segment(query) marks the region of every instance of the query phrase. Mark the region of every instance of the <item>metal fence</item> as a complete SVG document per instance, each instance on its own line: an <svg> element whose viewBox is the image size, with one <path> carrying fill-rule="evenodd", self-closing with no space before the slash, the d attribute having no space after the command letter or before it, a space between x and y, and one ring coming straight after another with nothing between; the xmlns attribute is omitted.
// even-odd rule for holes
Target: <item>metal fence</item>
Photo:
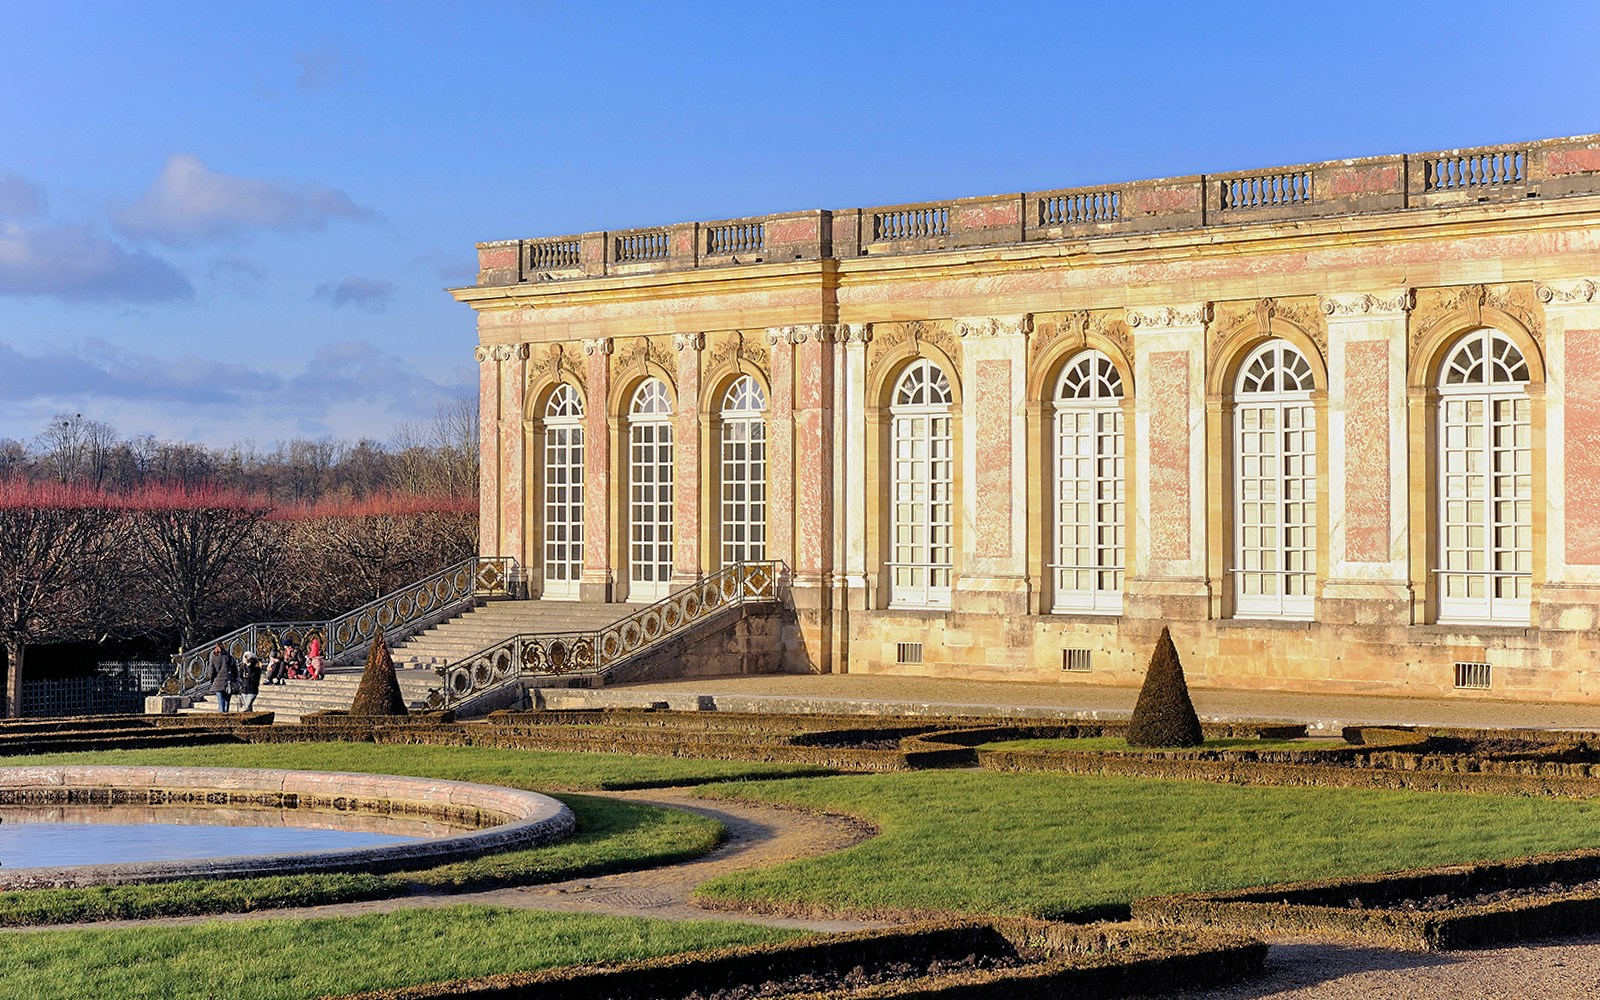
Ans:
<svg viewBox="0 0 1600 1000"><path fill-rule="evenodd" d="M136 713L143 711L145 697L156 693L171 670L170 663L127 661L100 663L92 676L23 679L22 715L26 717L44 717Z"/></svg>

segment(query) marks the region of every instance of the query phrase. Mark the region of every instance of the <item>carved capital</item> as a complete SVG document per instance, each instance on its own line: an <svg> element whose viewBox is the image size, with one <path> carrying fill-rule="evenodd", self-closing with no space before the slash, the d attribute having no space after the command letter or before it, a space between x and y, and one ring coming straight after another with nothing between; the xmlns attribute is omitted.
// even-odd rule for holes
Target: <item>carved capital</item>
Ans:
<svg viewBox="0 0 1600 1000"><path fill-rule="evenodd" d="M1386 292L1372 293L1340 293L1320 296L1320 307L1325 316L1333 318L1409 313L1415 305L1415 295L1413 289L1405 288Z"/></svg>
<svg viewBox="0 0 1600 1000"><path fill-rule="evenodd" d="M873 324L838 324L835 328L836 336L839 342L848 344L853 343L870 343L873 337Z"/></svg>
<svg viewBox="0 0 1600 1000"><path fill-rule="evenodd" d="M597 339L587 339L582 342L584 351L588 355L598 354L604 356L611 355L614 350L614 340L610 338L599 338Z"/></svg>
<svg viewBox="0 0 1600 1000"><path fill-rule="evenodd" d="M1126 322L1130 327L1152 329L1195 326L1202 326L1210 322L1213 314L1211 302L1199 302L1185 305L1142 308L1130 308L1126 310Z"/></svg>
<svg viewBox="0 0 1600 1000"><path fill-rule="evenodd" d="M1596 284L1598 279L1584 278L1541 283L1536 286L1536 297L1542 302L1548 305L1560 305L1595 302L1600 299L1600 284Z"/></svg>
<svg viewBox="0 0 1600 1000"><path fill-rule="evenodd" d="M997 336L1028 336L1032 331L1032 314L1021 314L1012 316L967 318L957 319L954 324L960 337Z"/></svg>
<svg viewBox="0 0 1600 1000"><path fill-rule="evenodd" d="M480 365L489 362L493 357L493 353L490 347L479 345L474 348L474 357Z"/></svg>
<svg viewBox="0 0 1600 1000"><path fill-rule="evenodd" d="M530 355L529 344L512 344L510 345L496 345L490 349L493 360L501 362L519 360L527 360Z"/></svg>
<svg viewBox="0 0 1600 1000"><path fill-rule="evenodd" d="M676 350L680 352L691 349L697 352L702 351L705 346L705 334L697 333L677 334L673 335L673 344Z"/></svg>

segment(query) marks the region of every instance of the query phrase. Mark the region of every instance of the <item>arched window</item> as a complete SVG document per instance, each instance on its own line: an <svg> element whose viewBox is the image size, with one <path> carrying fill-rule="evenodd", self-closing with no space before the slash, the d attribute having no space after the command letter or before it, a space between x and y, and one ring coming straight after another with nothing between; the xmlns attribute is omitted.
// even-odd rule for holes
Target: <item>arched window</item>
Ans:
<svg viewBox="0 0 1600 1000"><path fill-rule="evenodd" d="M629 409L629 503L630 575L629 600L657 600L668 595L673 565L673 439L672 406L668 390L660 378L646 378L633 393Z"/></svg>
<svg viewBox="0 0 1600 1000"><path fill-rule="evenodd" d="M1521 352L1503 333L1485 328L1465 335L1449 353L1441 369L1438 393L1439 546L1436 552L1440 621L1528 625L1531 614L1532 553L1532 480L1531 405L1527 390L1529 368Z"/></svg>
<svg viewBox="0 0 1600 1000"><path fill-rule="evenodd" d="M585 452L582 401L573 386L562 384L551 393L544 409L543 500L544 551L543 556L544 598L576 599L583 565L584 517L584 472Z"/></svg>
<svg viewBox="0 0 1600 1000"><path fill-rule="evenodd" d="M1234 614L1239 617L1311 618L1313 611L1317 562L1316 539L1316 426L1311 394L1314 387L1311 366L1291 344L1274 339L1253 350L1241 367L1235 389L1234 476Z"/></svg>
<svg viewBox="0 0 1600 1000"><path fill-rule="evenodd" d="M893 536L891 571L891 606L949 608L953 559L952 530L952 392L945 373L929 360L918 360L905 370L896 384L891 401Z"/></svg>
<svg viewBox="0 0 1600 1000"><path fill-rule="evenodd" d="M721 426L721 557L723 565L766 559L766 397L755 379L747 375L734 380L723 396L720 414Z"/></svg>
<svg viewBox="0 0 1600 1000"><path fill-rule="evenodd" d="M1055 390L1055 523L1053 612L1121 614L1125 557L1125 483L1123 385L1120 373L1104 354L1091 350L1079 354L1063 371Z"/></svg>

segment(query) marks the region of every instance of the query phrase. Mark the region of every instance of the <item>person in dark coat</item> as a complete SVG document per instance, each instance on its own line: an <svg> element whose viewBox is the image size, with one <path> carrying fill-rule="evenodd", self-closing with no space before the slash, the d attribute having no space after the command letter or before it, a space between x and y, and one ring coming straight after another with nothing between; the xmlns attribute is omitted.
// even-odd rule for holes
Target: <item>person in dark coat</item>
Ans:
<svg viewBox="0 0 1600 1000"><path fill-rule="evenodd" d="M209 656L208 667L208 692L217 695L219 710L224 713L230 712L230 698L239 691L238 661L218 642Z"/></svg>
<svg viewBox="0 0 1600 1000"><path fill-rule="evenodd" d="M245 652L244 662L239 669L240 703L240 712L251 712L259 690L262 677L263 668L258 654L254 650Z"/></svg>

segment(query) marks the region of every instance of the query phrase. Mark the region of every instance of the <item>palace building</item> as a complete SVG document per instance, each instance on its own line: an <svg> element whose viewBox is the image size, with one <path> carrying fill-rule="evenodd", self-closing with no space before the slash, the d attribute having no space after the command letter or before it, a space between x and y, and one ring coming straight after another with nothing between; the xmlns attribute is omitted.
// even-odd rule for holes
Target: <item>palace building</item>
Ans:
<svg viewBox="0 0 1600 1000"><path fill-rule="evenodd" d="M1138 684L1161 626L1170 626L1192 683L1224 687L1436 695L1458 691L1521 699L1600 701L1600 135L1577 138L915 204L819 211L479 244L478 283L451 292L477 312L481 374L481 552L517 559L530 596L548 600L649 602L733 562L780 559L790 569L782 669Z"/></svg>

